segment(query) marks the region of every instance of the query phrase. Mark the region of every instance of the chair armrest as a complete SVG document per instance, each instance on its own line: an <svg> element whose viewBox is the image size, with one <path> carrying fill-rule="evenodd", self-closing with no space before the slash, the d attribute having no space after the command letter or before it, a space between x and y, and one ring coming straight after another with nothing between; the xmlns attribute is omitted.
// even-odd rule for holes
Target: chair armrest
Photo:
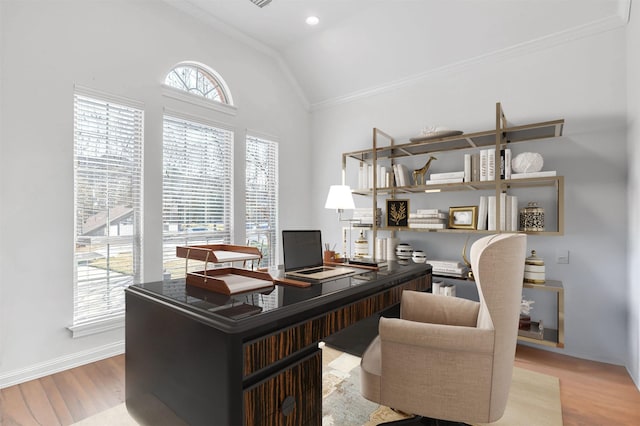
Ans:
<svg viewBox="0 0 640 426"><path fill-rule="evenodd" d="M434 349L439 351L470 352L482 354L493 354L495 330L491 329L483 329L472 327L425 323L410 321L402 319L382 317L379 324L379 333L382 345L386 342L391 342L406 345Z"/></svg>
<svg viewBox="0 0 640 426"><path fill-rule="evenodd" d="M460 326L475 327L477 323L478 314L480 306L479 302L469 300L460 298L413 291L404 291L402 296L401 307L401 318L404 319L426 323L455 325Z"/></svg>

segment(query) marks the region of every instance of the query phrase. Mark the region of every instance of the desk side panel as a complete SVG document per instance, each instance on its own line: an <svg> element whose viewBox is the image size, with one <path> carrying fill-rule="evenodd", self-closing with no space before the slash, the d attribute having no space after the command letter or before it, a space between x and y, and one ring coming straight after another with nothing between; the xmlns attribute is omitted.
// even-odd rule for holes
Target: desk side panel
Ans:
<svg viewBox="0 0 640 426"><path fill-rule="evenodd" d="M153 425L160 423L169 424L209 424L214 418L222 424L240 424L242 420L242 387L241 342L238 337L231 336L192 318L188 314L177 310L170 306L128 291L126 297L126 405L129 412L140 424Z"/></svg>

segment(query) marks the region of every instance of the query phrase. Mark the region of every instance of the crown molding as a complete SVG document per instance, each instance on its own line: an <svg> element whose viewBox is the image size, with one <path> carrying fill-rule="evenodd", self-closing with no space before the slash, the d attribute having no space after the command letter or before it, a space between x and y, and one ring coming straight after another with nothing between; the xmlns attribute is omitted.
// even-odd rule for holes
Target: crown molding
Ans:
<svg viewBox="0 0 640 426"><path fill-rule="evenodd" d="M631 0L626 0L621 3L617 14L528 41L474 57L435 68L400 79L347 94L311 104L309 108L312 112L355 101L419 83L424 81L453 73L460 72L475 66L528 54L543 50L625 26L628 22L631 4Z"/></svg>

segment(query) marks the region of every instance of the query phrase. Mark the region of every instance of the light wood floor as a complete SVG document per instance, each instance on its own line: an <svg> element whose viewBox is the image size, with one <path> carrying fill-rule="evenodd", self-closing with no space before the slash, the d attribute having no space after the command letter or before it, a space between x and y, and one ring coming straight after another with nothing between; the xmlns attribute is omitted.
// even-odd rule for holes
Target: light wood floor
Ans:
<svg viewBox="0 0 640 426"><path fill-rule="evenodd" d="M123 402L125 397L124 384L124 354L115 357L0 390L0 426L69 425ZM559 377L564 426L581 425L631 426L640 425L640 393L623 367L583 360L524 346L518 346L515 366ZM530 423L522 426L535 426L535 418Z"/></svg>

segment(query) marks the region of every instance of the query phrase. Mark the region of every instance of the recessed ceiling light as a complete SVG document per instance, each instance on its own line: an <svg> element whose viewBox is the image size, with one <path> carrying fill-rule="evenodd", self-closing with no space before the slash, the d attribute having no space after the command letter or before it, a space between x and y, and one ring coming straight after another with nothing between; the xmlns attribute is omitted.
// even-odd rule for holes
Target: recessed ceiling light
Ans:
<svg viewBox="0 0 640 426"><path fill-rule="evenodd" d="M315 16L308 16L305 21L308 25L313 26L317 25L319 22L319 18Z"/></svg>

